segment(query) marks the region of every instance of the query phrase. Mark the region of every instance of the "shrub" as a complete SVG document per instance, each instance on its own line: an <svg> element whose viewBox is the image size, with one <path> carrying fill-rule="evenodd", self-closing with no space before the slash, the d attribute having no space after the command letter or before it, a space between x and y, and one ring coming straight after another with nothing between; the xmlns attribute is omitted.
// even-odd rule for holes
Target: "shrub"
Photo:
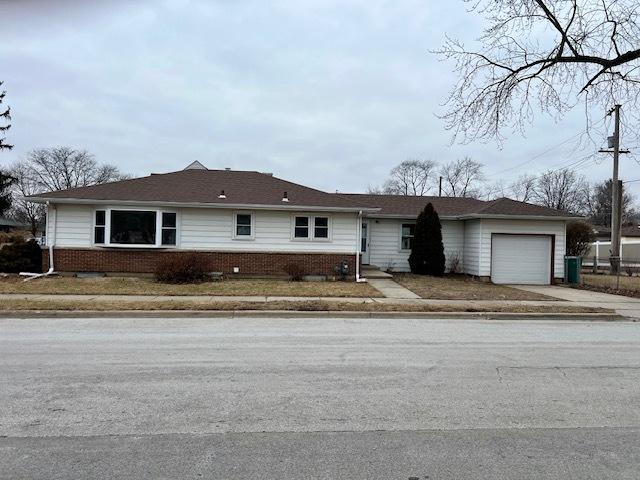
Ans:
<svg viewBox="0 0 640 480"><path fill-rule="evenodd" d="M15 242L25 241L26 236L23 234L15 232L0 232L0 244L14 243Z"/></svg>
<svg viewBox="0 0 640 480"><path fill-rule="evenodd" d="M585 256L590 251L591 245L596 239L592 226L582 221L571 221L567 223L566 230L566 253L570 256Z"/></svg>
<svg viewBox="0 0 640 480"><path fill-rule="evenodd" d="M42 270L42 249L35 240L25 241L21 239L20 240L3 246L0 250L0 272L9 273L30 272L39 274Z"/></svg>
<svg viewBox="0 0 640 480"><path fill-rule="evenodd" d="M284 267L285 272L289 275L290 281L298 282L303 280L305 273L303 268L300 264L294 263L290 263Z"/></svg>
<svg viewBox="0 0 640 480"><path fill-rule="evenodd" d="M412 273L437 276L443 276L445 269L445 259L441 228L439 217L432 204L428 203L418 217L416 222L412 247L409 262Z"/></svg>
<svg viewBox="0 0 640 480"><path fill-rule="evenodd" d="M154 274L156 281L164 283L180 284L191 283L200 283L209 280L209 274L202 261L196 254L189 254L187 255L167 255L158 262Z"/></svg>
<svg viewBox="0 0 640 480"><path fill-rule="evenodd" d="M457 253L452 254L449 259L449 273L450 273L454 274L461 273L462 269L462 267L459 252L455 252Z"/></svg>

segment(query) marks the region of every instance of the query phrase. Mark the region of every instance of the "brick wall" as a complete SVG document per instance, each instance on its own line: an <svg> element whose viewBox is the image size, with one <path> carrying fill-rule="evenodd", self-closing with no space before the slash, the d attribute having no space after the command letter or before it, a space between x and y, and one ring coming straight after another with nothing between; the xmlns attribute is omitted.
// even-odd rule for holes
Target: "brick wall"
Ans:
<svg viewBox="0 0 640 480"><path fill-rule="evenodd" d="M334 267L344 260L348 262L351 276L355 276L355 254L337 254L331 253L321 254L285 253L247 253L194 251L123 250L117 249L76 249L63 248L54 250L54 264L56 272L152 273L160 259L166 256L173 256L197 254L208 270L228 274L233 273L233 267L240 267L240 274L251 275L286 275L286 265L293 263L301 265L306 274L334 275ZM43 269L48 270L48 250L44 249L43 254Z"/></svg>

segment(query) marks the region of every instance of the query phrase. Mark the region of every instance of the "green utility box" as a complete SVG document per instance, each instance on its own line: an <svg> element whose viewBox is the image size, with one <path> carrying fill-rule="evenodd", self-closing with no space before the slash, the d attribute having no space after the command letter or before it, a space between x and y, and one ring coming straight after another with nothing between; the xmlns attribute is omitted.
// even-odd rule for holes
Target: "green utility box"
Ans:
<svg viewBox="0 0 640 480"><path fill-rule="evenodd" d="M580 276L582 265L582 257L574 256L565 256L565 282L569 284L576 284L580 283Z"/></svg>

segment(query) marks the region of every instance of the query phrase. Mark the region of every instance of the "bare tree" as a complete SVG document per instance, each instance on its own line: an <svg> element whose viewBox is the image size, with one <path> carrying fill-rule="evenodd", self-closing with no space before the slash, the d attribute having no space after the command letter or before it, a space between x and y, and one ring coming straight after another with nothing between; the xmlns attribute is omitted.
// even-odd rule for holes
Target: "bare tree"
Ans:
<svg viewBox="0 0 640 480"><path fill-rule="evenodd" d="M27 157L26 165L30 171L31 181L35 182L41 190L52 191L104 183L129 177L122 174L117 167L107 164L100 164L95 160L94 156L85 150L77 150L67 147L54 147L56 148L37 149L30 152Z"/></svg>
<svg viewBox="0 0 640 480"><path fill-rule="evenodd" d="M11 120L11 114L10 107L5 108L3 111L0 107L0 117L3 121L8 122ZM0 151L4 149L9 150L13 148L13 145L7 144L4 137L0 137ZM9 124L4 125L0 125L0 135L2 135L11 128L11 124L7 123ZM0 105L2 104L6 95L6 91L2 90L0 93ZM0 81L0 88L4 82Z"/></svg>
<svg viewBox="0 0 640 480"><path fill-rule="evenodd" d="M415 195L419 196L426 195L434 186L435 171L437 164L431 160L424 160L410 159L403 162L393 168L390 172L390 177L384 184L382 188L382 193L400 195ZM369 191L376 190L375 188L369 187Z"/></svg>
<svg viewBox="0 0 640 480"><path fill-rule="evenodd" d="M26 201L25 197L42 191L39 183L34 179L29 166L27 163L17 163L11 168L10 173L14 180L12 185L13 201L9 214L12 218L18 221L29 225L32 235L36 236L38 228L44 222L45 212L45 206L41 204Z"/></svg>
<svg viewBox="0 0 640 480"><path fill-rule="evenodd" d="M544 173L537 179L535 191L535 203L548 207L573 213L580 213L584 211L586 199L585 195L587 183L584 176L578 175L574 170L566 169L560 170L550 170Z"/></svg>
<svg viewBox="0 0 640 480"><path fill-rule="evenodd" d="M524 202L530 202L535 200L537 180L536 175L524 174L519 176L516 180L510 183L509 187L510 195L513 199Z"/></svg>
<svg viewBox="0 0 640 480"><path fill-rule="evenodd" d="M456 160L444 165L441 170L441 174L443 178L443 193L446 196L459 197L478 197L480 194L481 183L484 179L483 168L483 164L468 157Z"/></svg>
<svg viewBox="0 0 640 480"><path fill-rule="evenodd" d="M637 0L603 0L599 1L555 0L475 0L470 10L485 16L489 23L479 40L480 45L472 51L457 39L449 38L438 54L454 61L460 79L446 102L447 109L442 117L455 136L467 141L480 138L502 138L500 132L503 127L524 128L531 120L534 108L560 117L583 99L587 113L596 106L603 112L615 103L626 103L630 112L636 107L640 88L640 20Z"/></svg>
<svg viewBox="0 0 640 480"><path fill-rule="evenodd" d="M599 225L611 226L612 198L612 179L607 180L589 187L586 199L586 209L585 214L589 216L592 223ZM622 224L632 222L636 213L634 206L634 196L629 192L623 190L622 201Z"/></svg>
<svg viewBox="0 0 640 480"><path fill-rule="evenodd" d="M501 179L493 183L488 183L483 190L481 195L482 199L487 200L492 200L494 199L508 196L507 193L508 188L505 184L504 180Z"/></svg>

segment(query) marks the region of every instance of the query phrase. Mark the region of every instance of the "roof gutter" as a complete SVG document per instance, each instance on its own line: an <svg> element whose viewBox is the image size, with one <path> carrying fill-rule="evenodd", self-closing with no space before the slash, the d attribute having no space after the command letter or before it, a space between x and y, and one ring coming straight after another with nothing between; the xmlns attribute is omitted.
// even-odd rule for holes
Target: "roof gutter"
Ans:
<svg viewBox="0 0 640 480"><path fill-rule="evenodd" d="M295 211L304 211L311 210L333 212L377 212L381 208L345 207L315 206L313 205L281 205L259 204L232 204L218 203L184 202L146 201L124 200L84 199L68 198L52 198L31 196L29 197L23 197L24 200L36 203L77 204L92 205L119 205L142 206L167 207L207 208L236 209L274 210Z"/></svg>
<svg viewBox="0 0 640 480"><path fill-rule="evenodd" d="M468 214L460 216L456 218L460 220L475 219L505 219L542 220L562 220L566 221L579 219L584 217L578 216L564 215L560 216L530 215L520 215L498 214Z"/></svg>
<svg viewBox="0 0 640 480"><path fill-rule="evenodd" d="M459 220L480 219L484 218L489 219L513 219L540 220L575 220L581 218L580 216L555 216L533 215L519 215L497 214L472 214L454 215L439 215L440 220ZM393 219L416 219L418 215L386 214L375 214L373 215L369 215L370 218Z"/></svg>

